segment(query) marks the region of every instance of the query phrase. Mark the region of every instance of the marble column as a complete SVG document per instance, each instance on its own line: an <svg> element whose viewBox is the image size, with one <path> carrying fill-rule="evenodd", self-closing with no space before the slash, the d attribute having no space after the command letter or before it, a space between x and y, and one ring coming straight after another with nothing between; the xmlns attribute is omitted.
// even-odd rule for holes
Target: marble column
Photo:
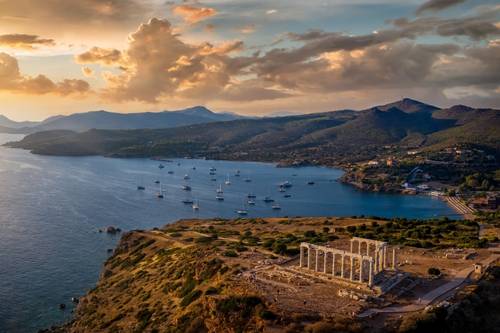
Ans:
<svg viewBox="0 0 500 333"><path fill-rule="evenodd" d="M335 277L335 265L336 253L333 252L332 255L333 259L332 257L332 276Z"/></svg>
<svg viewBox="0 0 500 333"><path fill-rule="evenodd" d="M363 258L360 258L360 266L359 271L360 273L359 278L359 282L361 282L362 284L363 280Z"/></svg>
<svg viewBox="0 0 500 333"><path fill-rule="evenodd" d="M371 287L372 287L373 283L373 264L374 262L372 258L369 262L369 275L368 286Z"/></svg>
<svg viewBox="0 0 500 333"><path fill-rule="evenodd" d="M362 255L361 254L361 246L362 242L360 241L358 241L358 254Z"/></svg>
<svg viewBox="0 0 500 333"><path fill-rule="evenodd" d="M393 248L392 259L392 267L395 271L396 267L396 250L397 249Z"/></svg>
<svg viewBox="0 0 500 333"><path fill-rule="evenodd" d="M315 255L315 270L317 273L318 269L319 253L319 250L317 249L315 249L316 254Z"/></svg>
<svg viewBox="0 0 500 333"><path fill-rule="evenodd" d="M310 269L311 269L312 264L311 261L312 261L311 254L311 247L308 246L307 255L308 255L307 260L308 260L307 264L307 268Z"/></svg>
<svg viewBox="0 0 500 333"><path fill-rule="evenodd" d="M300 254L299 263L299 267L303 267L303 259L304 251L303 246L300 246Z"/></svg>
<svg viewBox="0 0 500 333"><path fill-rule="evenodd" d="M350 258L350 280L353 281L354 275L354 259L352 255Z"/></svg>
<svg viewBox="0 0 500 333"><path fill-rule="evenodd" d="M327 260L328 252L324 252L323 267L323 273L326 273L327 271Z"/></svg>
<svg viewBox="0 0 500 333"><path fill-rule="evenodd" d="M341 255L341 278L344 278L344 262L345 256L343 255Z"/></svg>
<svg viewBox="0 0 500 333"><path fill-rule="evenodd" d="M353 250L353 241L351 238L350 243L350 251L352 254Z"/></svg>

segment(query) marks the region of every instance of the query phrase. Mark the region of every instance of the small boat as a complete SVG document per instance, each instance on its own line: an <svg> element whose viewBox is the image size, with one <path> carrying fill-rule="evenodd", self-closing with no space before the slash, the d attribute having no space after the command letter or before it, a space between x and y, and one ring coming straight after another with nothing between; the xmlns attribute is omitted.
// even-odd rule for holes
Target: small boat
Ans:
<svg viewBox="0 0 500 333"><path fill-rule="evenodd" d="M276 203L272 205L272 209L275 210L281 210L281 208L279 204L277 203Z"/></svg>
<svg viewBox="0 0 500 333"><path fill-rule="evenodd" d="M218 190L217 188L217 193L220 194L224 193L223 192L222 187L222 185L219 185Z"/></svg>
<svg viewBox="0 0 500 333"><path fill-rule="evenodd" d="M217 178L213 177L215 178L211 178L211 181L217 181Z"/></svg>
<svg viewBox="0 0 500 333"><path fill-rule="evenodd" d="M216 174L216 173L212 171L208 173L210 174L208 175L212 175L212 176Z"/></svg>
<svg viewBox="0 0 500 333"><path fill-rule="evenodd" d="M177 166L180 166L181 164L182 163L177 163Z"/></svg>
<svg viewBox="0 0 500 333"><path fill-rule="evenodd" d="M290 194L286 194L285 193L284 198L289 198L292 196Z"/></svg>
<svg viewBox="0 0 500 333"><path fill-rule="evenodd" d="M238 215L243 216L247 215L248 213L249 212L245 209L240 209L235 211Z"/></svg>
<svg viewBox="0 0 500 333"><path fill-rule="evenodd" d="M240 170L236 170L235 176L238 177L240 176Z"/></svg>
<svg viewBox="0 0 500 333"><path fill-rule="evenodd" d="M224 201L224 198L222 194L217 194L216 196L216 200L220 201Z"/></svg>
<svg viewBox="0 0 500 333"><path fill-rule="evenodd" d="M157 167L160 169L162 169L166 167L162 164L161 164Z"/></svg>
<svg viewBox="0 0 500 333"><path fill-rule="evenodd" d="M185 174L183 178L186 180L190 179L189 175L187 174Z"/></svg>
<svg viewBox="0 0 500 333"><path fill-rule="evenodd" d="M231 183L229 179L229 176L226 177L225 185L231 185Z"/></svg>
<svg viewBox="0 0 500 333"><path fill-rule="evenodd" d="M189 199L186 199L181 201L183 202L181 203L186 204L191 204L192 205L193 204L193 200Z"/></svg>
<svg viewBox="0 0 500 333"><path fill-rule="evenodd" d="M191 191L191 187L188 185L183 185L182 188L184 191Z"/></svg>
<svg viewBox="0 0 500 333"><path fill-rule="evenodd" d="M267 203L275 202L273 201L275 200L271 198L267 196L266 196L263 201Z"/></svg>
<svg viewBox="0 0 500 333"><path fill-rule="evenodd" d="M280 187L286 188L288 188L292 187L292 183L288 181L286 181L282 183L281 182Z"/></svg>
<svg viewBox="0 0 500 333"><path fill-rule="evenodd" d="M254 200L250 199L247 201L248 205L254 206L256 204Z"/></svg>
<svg viewBox="0 0 500 333"><path fill-rule="evenodd" d="M137 190L139 190L144 191L145 189L145 187L143 186L139 186L141 185L137 186Z"/></svg>
<svg viewBox="0 0 500 333"><path fill-rule="evenodd" d="M280 186L279 188L279 192L285 192L286 191L284 187Z"/></svg>
<svg viewBox="0 0 500 333"><path fill-rule="evenodd" d="M156 184L160 184L160 181L159 180L155 180L154 183Z"/></svg>
<svg viewBox="0 0 500 333"><path fill-rule="evenodd" d="M193 203L192 206L193 210L199 210L199 205L198 201L197 201Z"/></svg>
<svg viewBox="0 0 500 333"><path fill-rule="evenodd" d="M193 165L192 170L196 170L196 167L194 166Z"/></svg>
<svg viewBox="0 0 500 333"><path fill-rule="evenodd" d="M169 172L168 170L168 174L174 174L174 171L170 170Z"/></svg>
<svg viewBox="0 0 500 333"><path fill-rule="evenodd" d="M309 185L313 185L316 183L314 181L310 181L306 184Z"/></svg>
<svg viewBox="0 0 500 333"><path fill-rule="evenodd" d="M245 178L244 181L248 183L252 181L250 178Z"/></svg>
<svg viewBox="0 0 500 333"><path fill-rule="evenodd" d="M213 167L210 167L209 171L211 172L215 172L217 170Z"/></svg>
<svg viewBox="0 0 500 333"><path fill-rule="evenodd" d="M256 198L256 195L251 193L247 195L247 198L252 199Z"/></svg>
<svg viewBox="0 0 500 333"><path fill-rule="evenodd" d="M157 198L162 199L164 198L164 194L161 192L160 191L157 195Z"/></svg>

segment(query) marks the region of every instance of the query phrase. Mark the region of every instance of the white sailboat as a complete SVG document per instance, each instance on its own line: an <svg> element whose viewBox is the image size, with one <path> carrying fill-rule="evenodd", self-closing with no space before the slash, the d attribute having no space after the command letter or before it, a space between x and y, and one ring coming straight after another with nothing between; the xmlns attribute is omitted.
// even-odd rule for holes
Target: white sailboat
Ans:
<svg viewBox="0 0 500 333"><path fill-rule="evenodd" d="M193 210L199 210L199 203L197 199L192 205Z"/></svg>
<svg viewBox="0 0 500 333"><path fill-rule="evenodd" d="M223 193L222 186L221 184L220 184L217 190L218 195L219 194L222 194Z"/></svg>
<svg viewBox="0 0 500 333"><path fill-rule="evenodd" d="M231 183L229 179L229 175L227 175L225 183L225 185L231 185Z"/></svg>

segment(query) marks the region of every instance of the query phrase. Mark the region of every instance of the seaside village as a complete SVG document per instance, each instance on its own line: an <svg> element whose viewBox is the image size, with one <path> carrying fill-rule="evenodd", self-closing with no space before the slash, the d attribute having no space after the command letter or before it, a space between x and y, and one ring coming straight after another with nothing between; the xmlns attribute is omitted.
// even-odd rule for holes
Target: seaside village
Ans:
<svg viewBox="0 0 500 333"><path fill-rule="evenodd" d="M485 169L496 166L496 159L494 155L477 148L456 146L446 148L438 152L428 152L416 150L410 150L389 154L387 158L370 160L358 164L354 167L363 170L363 175L358 183L373 183L384 182L389 185L392 179L394 183L391 188L390 184L386 190L393 191L400 191L406 194L423 194L437 197L447 201L457 212L467 218L471 218L476 212L495 212L500 206L500 197L493 185L494 181L478 174L465 177L459 171L468 166L482 165ZM385 146L384 149L390 152L395 148L391 146ZM456 167L457 172L451 172ZM449 174L454 174L454 178Z"/></svg>

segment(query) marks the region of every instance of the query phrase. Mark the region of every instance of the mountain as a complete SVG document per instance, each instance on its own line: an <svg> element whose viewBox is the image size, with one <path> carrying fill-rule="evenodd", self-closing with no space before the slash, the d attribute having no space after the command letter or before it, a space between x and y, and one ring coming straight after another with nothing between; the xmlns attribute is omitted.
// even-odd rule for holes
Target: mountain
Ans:
<svg viewBox="0 0 500 333"><path fill-rule="evenodd" d="M36 126L40 122L29 122L31 121L18 122L11 120L5 116L1 115L0 116L0 127L12 129L17 129L21 128L26 127Z"/></svg>
<svg viewBox="0 0 500 333"><path fill-rule="evenodd" d="M415 100L408 98L404 98L404 99L384 105L379 106L377 107L379 110L386 111L392 108L396 108L406 113L433 113L433 112L441 109L437 107L432 105L431 105Z"/></svg>
<svg viewBox="0 0 500 333"><path fill-rule="evenodd" d="M29 149L36 153L62 155L91 155L95 154L124 157L164 156L168 157L203 156L210 158L255 160L266 161L301 160L316 161L321 164L332 164L361 161L385 154L385 146L391 145L405 149L409 147L440 149L445 145L468 144L481 145L500 154L500 110L464 108L435 109L424 104L404 100L390 104L405 106L405 111L395 107L377 107L360 111L345 110L295 116L253 119L239 119L231 121L205 123L164 129L116 130L92 130L80 133L72 131L42 132L28 136L23 140L9 146ZM420 106L419 112L414 106Z"/></svg>
<svg viewBox="0 0 500 333"><path fill-rule="evenodd" d="M226 113L222 114L213 112L202 106L197 106L191 108L175 111L152 112L123 114L104 111L94 111L83 113L78 113L66 116L57 116L49 118L40 123L34 123L29 126L11 126L6 122L3 130L6 131L13 128L20 129L26 133L31 133L50 130L70 130L80 132L92 129L145 129L166 128L218 121L227 121L242 118L234 114Z"/></svg>

